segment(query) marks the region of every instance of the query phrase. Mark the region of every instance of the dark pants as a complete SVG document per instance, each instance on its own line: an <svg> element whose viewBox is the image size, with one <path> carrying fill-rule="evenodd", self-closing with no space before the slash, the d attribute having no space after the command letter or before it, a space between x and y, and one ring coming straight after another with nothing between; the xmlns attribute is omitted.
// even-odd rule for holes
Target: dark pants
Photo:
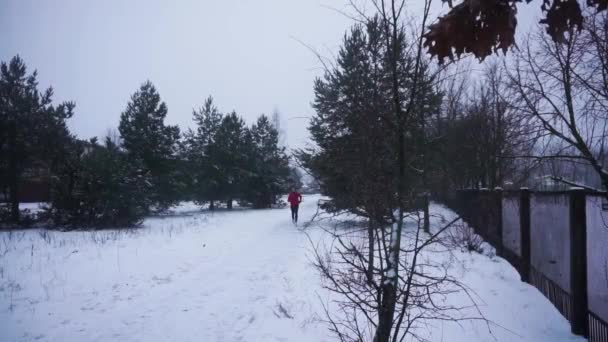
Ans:
<svg viewBox="0 0 608 342"><path fill-rule="evenodd" d="M297 222L298 218L298 210L299 206L297 205L293 206L291 206L292 221L295 222Z"/></svg>

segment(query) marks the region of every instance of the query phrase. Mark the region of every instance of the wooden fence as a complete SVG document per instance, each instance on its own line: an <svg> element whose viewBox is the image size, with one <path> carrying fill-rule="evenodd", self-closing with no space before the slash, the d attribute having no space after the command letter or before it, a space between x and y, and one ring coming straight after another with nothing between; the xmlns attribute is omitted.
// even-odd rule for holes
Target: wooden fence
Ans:
<svg viewBox="0 0 608 342"><path fill-rule="evenodd" d="M454 210L482 237L496 248L497 254L511 263L520 273L522 280L534 286L547 297L570 323L572 332L586 337L591 341L608 342L608 205L606 194L574 188L568 191L552 192L533 192L523 188L516 191L505 191L501 189L464 190L456 192L446 200L446 204Z"/></svg>

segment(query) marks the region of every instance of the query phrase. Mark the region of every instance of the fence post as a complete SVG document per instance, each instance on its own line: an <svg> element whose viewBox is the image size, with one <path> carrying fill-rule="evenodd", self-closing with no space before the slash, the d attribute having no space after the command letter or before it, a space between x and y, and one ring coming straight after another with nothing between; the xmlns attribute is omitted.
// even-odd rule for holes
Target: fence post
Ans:
<svg viewBox="0 0 608 342"><path fill-rule="evenodd" d="M490 190L487 188L480 188L477 198L477 213L478 221L477 225L478 233L484 240L491 244L492 242L488 233L489 231L489 218L491 209L493 206L491 194Z"/></svg>
<svg viewBox="0 0 608 342"><path fill-rule="evenodd" d="M496 216L496 223L497 237L498 241L496 241L496 250L498 256L503 256L503 213L502 206L503 192L501 187L495 187L494 191L495 193L495 209L494 213Z"/></svg>
<svg viewBox="0 0 608 342"><path fill-rule="evenodd" d="M473 228L477 234L477 228L475 222L475 216L473 212L473 207L477 207L474 198L474 190L470 189L466 189L468 190L463 190L462 195L461 201L464 208L463 213L463 217L467 224Z"/></svg>
<svg viewBox="0 0 608 342"><path fill-rule="evenodd" d="M586 200L584 188L570 188L570 250L571 254L570 265L572 311L571 330L573 334L580 335L588 337L588 308L587 285L587 265L586 242Z"/></svg>
<svg viewBox="0 0 608 342"><path fill-rule="evenodd" d="M522 281L530 283L531 248L530 215L530 192L528 188L522 188L520 190L520 234L520 244L521 250L520 273Z"/></svg>

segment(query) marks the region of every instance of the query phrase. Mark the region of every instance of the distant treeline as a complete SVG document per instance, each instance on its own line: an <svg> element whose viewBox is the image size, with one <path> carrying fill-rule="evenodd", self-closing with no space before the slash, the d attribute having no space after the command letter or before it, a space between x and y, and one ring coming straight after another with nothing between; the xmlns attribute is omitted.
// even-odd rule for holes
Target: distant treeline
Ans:
<svg viewBox="0 0 608 342"><path fill-rule="evenodd" d="M0 222L13 225L25 224L27 220L20 211L18 198L19 186L29 174L42 170L50 175L51 201L43 217L58 226L132 226L138 224L150 211L162 211L181 201L188 200L207 205L212 210L221 202L231 209L233 200L258 208L267 208L277 203L279 195L301 185L298 171L291 166L284 147L279 145L279 133L275 123L265 115L261 116L249 127L236 112L220 113L210 96L201 108L193 111L194 128L181 133L179 127L165 124L168 108L151 82L146 82L134 93L121 116L117 133L110 134L101 142L96 138L85 140L78 139L67 129L66 120L74 115L75 103L67 102L56 105L52 103L53 89L39 90L36 71L29 74L23 60L17 56L7 62L1 62L0 79L0 191L6 201L0 205Z"/></svg>

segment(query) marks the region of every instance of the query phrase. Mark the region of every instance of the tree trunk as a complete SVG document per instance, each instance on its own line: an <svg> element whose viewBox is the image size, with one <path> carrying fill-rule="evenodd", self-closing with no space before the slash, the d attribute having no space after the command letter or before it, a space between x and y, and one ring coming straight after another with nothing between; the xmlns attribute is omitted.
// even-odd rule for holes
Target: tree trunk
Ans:
<svg viewBox="0 0 608 342"><path fill-rule="evenodd" d="M230 210L234 209L233 208L233 201L234 200L231 199L227 200L227 208Z"/></svg>
<svg viewBox="0 0 608 342"><path fill-rule="evenodd" d="M374 229L373 218L370 218L368 224L368 243L369 247L368 252L368 260L367 279L370 284L373 282L373 277L374 255Z"/></svg>
<svg viewBox="0 0 608 342"><path fill-rule="evenodd" d="M214 200L211 200L209 205L209 209L210 211L214 211L215 209L215 204Z"/></svg>
<svg viewBox="0 0 608 342"><path fill-rule="evenodd" d="M398 66L398 54L399 48L397 30L397 18L395 12L395 4L393 0L392 4L393 16L393 26L390 25L386 16L384 17L387 46L392 48L392 54L390 62L391 70L393 103L397 122L398 148L398 156L397 160L398 166L397 192L398 208L398 222L397 227L391 225L391 234L386 262L387 269L382 281L380 292L382 296L381 304L378 310L378 325L375 332L373 342L389 342L393 326L397 297L397 292L400 246L400 241L403 224L404 209L405 179L405 157L404 120L399 91Z"/></svg>
<svg viewBox="0 0 608 342"><path fill-rule="evenodd" d="M14 175L11 171L9 189L10 206L11 220L16 223L19 222L20 218L19 205L18 196L17 183L18 183L16 175Z"/></svg>
<svg viewBox="0 0 608 342"><path fill-rule="evenodd" d="M430 233L430 217L429 208L430 202L428 193L425 193L424 196L424 223L423 229L424 227L424 232L429 233Z"/></svg>
<svg viewBox="0 0 608 342"><path fill-rule="evenodd" d="M378 324L374 337L373 342L389 342L392 329L396 300L396 286L390 281L385 281L381 286L383 295L381 305L379 309Z"/></svg>
<svg viewBox="0 0 608 342"><path fill-rule="evenodd" d="M387 260L387 271L386 276L381 285L381 290L382 298L380 307L378 311L378 325L374 337L373 342L389 342L392 330L396 306L399 265L401 232L403 228L404 208L403 201L404 189L405 161L405 143L403 133L403 128L400 124L398 144L398 160L399 164L398 195L399 206L398 211L398 220L397 227L392 226Z"/></svg>
<svg viewBox="0 0 608 342"><path fill-rule="evenodd" d="M8 173L9 197L11 216L11 220L16 223L20 220L18 192L18 186L19 180L17 168L17 157L16 134L16 123L12 121L9 125L8 150L9 148Z"/></svg>
<svg viewBox="0 0 608 342"><path fill-rule="evenodd" d="M68 204L68 209L71 213L73 211L75 207L74 194L74 190L76 178L76 171L69 171L68 180L68 184L67 195L68 199L67 206Z"/></svg>

